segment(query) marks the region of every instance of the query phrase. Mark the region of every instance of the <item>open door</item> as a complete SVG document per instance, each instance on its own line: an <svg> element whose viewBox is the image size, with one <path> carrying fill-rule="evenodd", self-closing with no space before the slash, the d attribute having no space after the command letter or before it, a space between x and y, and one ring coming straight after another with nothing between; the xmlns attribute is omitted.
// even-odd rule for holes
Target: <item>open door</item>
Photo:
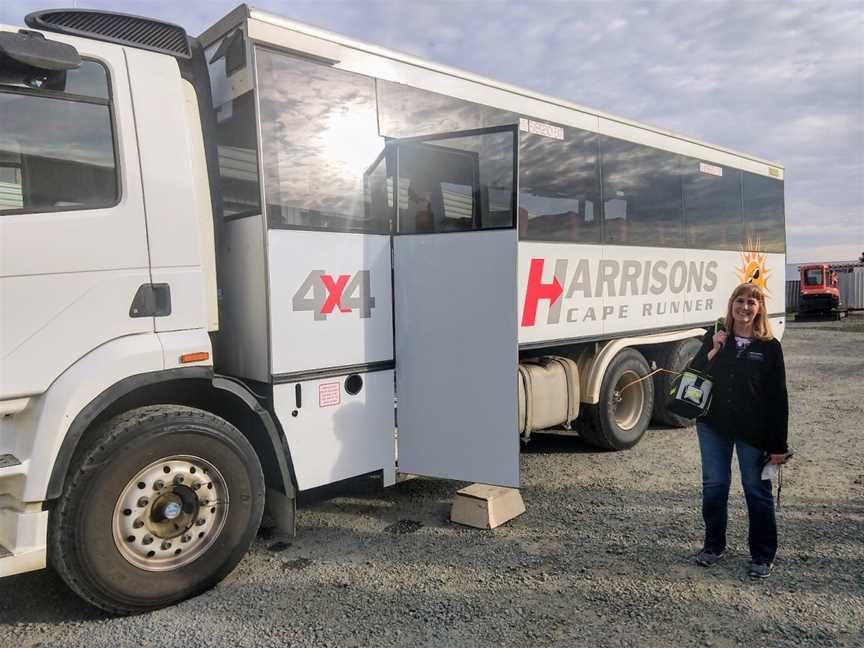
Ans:
<svg viewBox="0 0 864 648"><path fill-rule="evenodd" d="M390 141L386 158L395 196L394 251L394 320L398 440L399 472L518 487L519 455L517 424L517 262L516 193L518 132L515 126L465 131Z"/></svg>

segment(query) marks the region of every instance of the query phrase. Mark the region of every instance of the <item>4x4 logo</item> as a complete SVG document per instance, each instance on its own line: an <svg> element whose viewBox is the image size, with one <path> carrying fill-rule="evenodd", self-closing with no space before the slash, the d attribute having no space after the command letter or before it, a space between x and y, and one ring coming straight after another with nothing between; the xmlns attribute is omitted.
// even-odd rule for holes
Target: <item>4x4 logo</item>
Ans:
<svg viewBox="0 0 864 648"><path fill-rule="evenodd" d="M326 320L328 315L335 312L349 313L358 308L360 318L370 318L371 309L375 307L375 298L371 296L371 279L369 270L358 271L352 278L348 275L330 275L321 270L312 270L292 298L292 307L294 311L313 311L315 320Z"/></svg>

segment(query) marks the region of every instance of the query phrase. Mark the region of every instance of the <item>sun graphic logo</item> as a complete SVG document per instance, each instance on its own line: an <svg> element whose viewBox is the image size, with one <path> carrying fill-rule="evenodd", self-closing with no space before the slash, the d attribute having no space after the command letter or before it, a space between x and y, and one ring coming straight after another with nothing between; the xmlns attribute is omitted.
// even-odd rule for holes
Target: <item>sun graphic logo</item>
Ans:
<svg viewBox="0 0 864 648"><path fill-rule="evenodd" d="M766 264L767 256L759 250L760 244L758 240L755 243L748 239L746 247L740 251L742 265L736 269L740 283L747 283L757 285L769 296L768 283L768 279L771 273Z"/></svg>

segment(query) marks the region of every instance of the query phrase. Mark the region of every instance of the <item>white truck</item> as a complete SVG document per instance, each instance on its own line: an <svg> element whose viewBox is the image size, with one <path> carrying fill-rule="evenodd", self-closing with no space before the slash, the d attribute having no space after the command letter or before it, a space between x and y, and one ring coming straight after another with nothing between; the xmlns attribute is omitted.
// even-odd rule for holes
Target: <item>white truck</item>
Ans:
<svg viewBox="0 0 864 648"><path fill-rule="evenodd" d="M783 169L778 165L283 19L242 5L196 39L174 25L128 15L82 10L44 10L27 16L28 29L0 26L0 576L53 566L75 592L96 606L121 614L172 604L214 585L238 563L254 538L266 504L280 527L293 533L296 492L374 472L391 486L398 472L518 487L520 441L537 429L573 430L601 448L624 449L638 443L651 418L680 425L665 409L668 373L633 384L654 365L675 370L688 363L704 327L723 314L732 287L747 280L767 288L773 327L782 331L784 307Z"/></svg>

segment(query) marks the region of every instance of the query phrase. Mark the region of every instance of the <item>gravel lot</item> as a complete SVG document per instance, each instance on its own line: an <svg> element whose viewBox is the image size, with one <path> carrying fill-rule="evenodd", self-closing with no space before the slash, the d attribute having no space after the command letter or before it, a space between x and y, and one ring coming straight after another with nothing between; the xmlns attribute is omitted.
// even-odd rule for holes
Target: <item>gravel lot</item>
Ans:
<svg viewBox="0 0 864 648"><path fill-rule="evenodd" d="M747 579L746 516L740 485L734 484L730 503L730 557L709 572L691 561L701 544L698 450L693 430L652 429L634 450L622 453L601 453L572 438L536 437L520 458L526 514L494 532L456 527L447 520L453 494L462 484L419 478L383 491L369 478L305 502L298 516L298 537L284 540L263 528L249 557L216 589L173 608L134 618L113 618L85 606L49 570L0 580L0 646L436 646L864 646L864 315L833 323L791 324L784 339L791 404L791 442L798 454L785 473L779 522L781 547L773 576L764 583Z"/></svg>

